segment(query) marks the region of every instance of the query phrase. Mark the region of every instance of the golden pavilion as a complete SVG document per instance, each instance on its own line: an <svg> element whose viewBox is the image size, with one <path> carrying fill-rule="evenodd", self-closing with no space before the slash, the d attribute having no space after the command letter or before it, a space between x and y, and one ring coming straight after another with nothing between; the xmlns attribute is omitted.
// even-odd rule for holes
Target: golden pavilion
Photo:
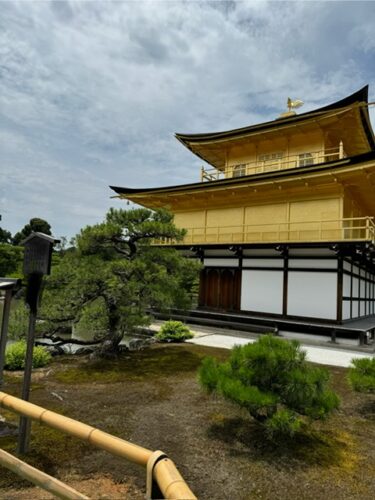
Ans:
<svg viewBox="0 0 375 500"><path fill-rule="evenodd" d="M199 182L174 186L138 189L111 187L120 197L149 208L165 207L173 213L176 225L188 231L182 242L164 241L159 244L175 246L189 256L201 259L203 266L200 279L199 307L207 310L249 314L253 316L321 321L339 324L347 320L374 315L375 291L375 195L375 142L368 111L368 86L337 102L313 111L298 114L293 110L301 101L288 101L289 110L273 121L222 132L198 134L176 134L176 138L187 148L210 166L201 168Z"/></svg>

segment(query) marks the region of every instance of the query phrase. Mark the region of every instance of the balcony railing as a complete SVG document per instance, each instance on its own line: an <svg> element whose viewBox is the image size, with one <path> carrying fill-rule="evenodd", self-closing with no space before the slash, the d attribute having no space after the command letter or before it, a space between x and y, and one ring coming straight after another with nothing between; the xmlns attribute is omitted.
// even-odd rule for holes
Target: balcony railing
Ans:
<svg viewBox="0 0 375 500"><path fill-rule="evenodd" d="M373 217L361 217L319 221L270 223L221 226L211 226L187 228L187 233L183 240L178 242L170 239L157 240L153 243L160 245L184 245L207 244L232 244L255 243L318 242L355 241L375 241L375 226Z"/></svg>
<svg viewBox="0 0 375 500"><path fill-rule="evenodd" d="M227 178L239 177L261 173L295 168L324 163L345 158L346 156L341 142L339 147L316 151L310 151L300 154L283 156L279 158L260 161L260 160L232 165L228 166L222 171L215 168L206 170L202 166L201 173L201 181L212 181Z"/></svg>

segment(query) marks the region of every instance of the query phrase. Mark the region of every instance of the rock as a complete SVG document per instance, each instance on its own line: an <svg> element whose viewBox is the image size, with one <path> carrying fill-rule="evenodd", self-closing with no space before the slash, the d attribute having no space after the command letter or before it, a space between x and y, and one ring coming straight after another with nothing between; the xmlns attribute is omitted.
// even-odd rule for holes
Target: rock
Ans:
<svg viewBox="0 0 375 500"><path fill-rule="evenodd" d="M152 343L154 343L155 340L151 337L148 337L144 338L135 338L130 340L128 346L129 344L129 350L131 351L135 351L143 349L147 347Z"/></svg>
<svg viewBox="0 0 375 500"><path fill-rule="evenodd" d="M119 348L116 349L118 350L114 350L113 342L109 340L105 340L101 345L90 354L89 358L92 359L98 359L96 358L103 359L114 359L118 356Z"/></svg>
<svg viewBox="0 0 375 500"><path fill-rule="evenodd" d="M94 353L95 349L96 348L90 347L85 346L85 347L78 348L75 352L75 355L88 355Z"/></svg>
<svg viewBox="0 0 375 500"><path fill-rule="evenodd" d="M49 352L52 357L65 354L64 348L60 346L54 345L47 345L40 343L39 343L35 345L39 345L42 346L47 350L45 351Z"/></svg>
<svg viewBox="0 0 375 500"><path fill-rule="evenodd" d="M18 434L18 427L12 424L8 423L7 423L4 421L0 421L0 437L13 436L17 436Z"/></svg>

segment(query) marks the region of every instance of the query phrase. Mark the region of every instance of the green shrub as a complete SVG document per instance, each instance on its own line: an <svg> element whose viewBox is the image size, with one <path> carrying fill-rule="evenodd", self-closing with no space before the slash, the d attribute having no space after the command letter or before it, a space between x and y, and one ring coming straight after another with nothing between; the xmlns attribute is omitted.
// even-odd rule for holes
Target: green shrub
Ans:
<svg viewBox="0 0 375 500"><path fill-rule="evenodd" d="M5 368L9 370L19 370L24 369L25 365L26 343L23 339L12 344L6 349L5 360ZM51 356L47 350L42 346L34 346L33 355L33 368L37 368L45 366L50 362Z"/></svg>
<svg viewBox="0 0 375 500"><path fill-rule="evenodd" d="M166 342L182 342L188 339L193 338L194 335L189 329L186 325L179 321L174 321L170 320L165 322L162 326L159 332L155 336L159 341Z"/></svg>
<svg viewBox="0 0 375 500"><path fill-rule="evenodd" d="M375 357L371 358L360 358L352 360L352 366L349 370L348 377L350 384L354 390L361 392L375 392Z"/></svg>
<svg viewBox="0 0 375 500"><path fill-rule="evenodd" d="M106 313L104 300L100 298L88 304L83 308L78 322L74 326L74 333L77 337L81 337L86 339L89 338L103 337L108 330L109 327Z"/></svg>
<svg viewBox="0 0 375 500"><path fill-rule="evenodd" d="M25 304L22 300L13 300L12 306L10 314L9 323L8 334L11 339L17 340L26 336L28 331L29 317L29 311Z"/></svg>
<svg viewBox="0 0 375 500"><path fill-rule="evenodd" d="M23 300L18 299L12 301L12 306L11 308L9 320L8 337L13 340L17 340L25 338L27 335L29 324L29 318L30 312L28 307ZM37 320L35 327L35 332L37 337L43 336L45 332L47 322L43 321Z"/></svg>
<svg viewBox="0 0 375 500"><path fill-rule="evenodd" d="M323 419L339 406L339 397L327 387L329 372L325 369L311 366L305 361L306 353L301 350L298 341L289 342L269 335L261 338L252 344L234 347L227 362L219 363L213 358L205 358L199 371L199 379L202 386L210 393L217 393L244 408L265 428L267 438L272 439L279 435L292 436L305 424L314 420Z"/></svg>

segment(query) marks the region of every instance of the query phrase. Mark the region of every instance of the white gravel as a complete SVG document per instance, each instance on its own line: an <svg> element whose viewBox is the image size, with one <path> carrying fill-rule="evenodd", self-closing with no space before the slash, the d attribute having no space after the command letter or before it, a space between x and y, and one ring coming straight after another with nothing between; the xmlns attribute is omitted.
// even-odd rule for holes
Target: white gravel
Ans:
<svg viewBox="0 0 375 500"><path fill-rule="evenodd" d="M354 351L330 348L306 346L302 343L302 347L307 353L307 359L312 362L334 366L349 367L352 359L366 357L371 358L372 354L358 352ZM255 342L255 339L251 339L217 334L206 334L203 336L198 336L188 341L199 345L229 349L236 345L242 345Z"/></svg>

